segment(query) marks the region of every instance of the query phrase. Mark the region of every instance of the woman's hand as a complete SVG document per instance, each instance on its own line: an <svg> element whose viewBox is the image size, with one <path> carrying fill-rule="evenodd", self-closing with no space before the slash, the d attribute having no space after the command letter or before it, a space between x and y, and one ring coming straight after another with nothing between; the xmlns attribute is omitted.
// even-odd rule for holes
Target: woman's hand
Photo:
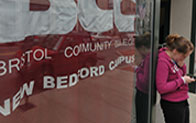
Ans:
<svg viewBox="0 0 196 123"><path fill-rule="evenodd" d="M183 77L186 83L191 83L195 81L195 79L190 77L190 76L185 75L184 77Z"/></svg>

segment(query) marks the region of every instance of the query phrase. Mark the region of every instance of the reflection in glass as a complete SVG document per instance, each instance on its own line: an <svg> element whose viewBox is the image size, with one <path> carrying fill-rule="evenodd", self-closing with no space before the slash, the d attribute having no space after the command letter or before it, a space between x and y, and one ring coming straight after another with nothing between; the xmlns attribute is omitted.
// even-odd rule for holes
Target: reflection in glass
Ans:
<svg viewBox="0 0 196 123"><path fill-rule="evenodd" d="M150 33L146 33L146 34L136 37L135 42L136 52L138 53L138 57L137 55L135 60L136 68L135 67L136 74L136 95L135 99L136 107L136 115L137 123L147 123L148 109L148 99L149 77L149 73L150 55Z"/></svg>
<svg viewBox="0 0 196 123"><path fill-rule="evenodd" d="M149 86L150 88L149 81L149 75L150 77L149 69L150 65L151 43L151 34L152 24L151 26L152 8L153 3L152 1L144 0L137 0L136 3L136 10L137 16L135 24L136 28L135 37L135 63L134 61L135 77L136 81L135 86L135 96L134 105L135 109L132 111L134 112L132 117L134 117L132 120L133 123L147 123L149 111L148 112L149 92Z"/></svg>

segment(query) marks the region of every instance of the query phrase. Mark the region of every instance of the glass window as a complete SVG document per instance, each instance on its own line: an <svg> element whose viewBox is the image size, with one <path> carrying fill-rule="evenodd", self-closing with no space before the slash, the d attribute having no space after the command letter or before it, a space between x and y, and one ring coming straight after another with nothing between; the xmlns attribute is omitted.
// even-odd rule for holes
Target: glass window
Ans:
<svg viewBox="0 0 196 123"><path fill-rule="evenodd" d="M135 86L134 91L134 98L133 107L135 107L133 111L133 123L146 123L148 122L149 108L149 103L150 95L149 97L150 92L149 87L150 89L150 64L151 50L151 46L152 20L152 8L153 4L152 1L142 0L138 0L136 9L137 11L136 26L135 45L135 70L134 75L135 79L134 86Z"/></svg>
<svg viewBox="0 0 196 123"><path fill-rule="evenodd" d="M81 123L136 123L147 122L149 93L149 75L152 23L152 10L153 4L152 0L54 0L31 0L27 1L21 0L16 1L10 0L0 1L0 84L0 122L5 123Z"/></svg>

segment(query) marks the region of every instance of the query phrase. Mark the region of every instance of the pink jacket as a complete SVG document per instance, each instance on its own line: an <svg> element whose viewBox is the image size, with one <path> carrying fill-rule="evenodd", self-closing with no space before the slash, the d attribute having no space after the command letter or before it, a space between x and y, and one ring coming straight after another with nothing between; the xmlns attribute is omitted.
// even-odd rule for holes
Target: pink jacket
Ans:
<svg viewBox="0 0 196 123"><path fill-rule="evenodd" d="M161 98L168 101L177 102L186 100L188 97L188 84L184 84L184 82L182 78L186 73L186 65L185 65L182 67L178 67L165 52L166 48L163 48L159 50L158 60L156 74L156 86L158 91L161 95Z"/></svg>
<svg viewBox="0 0 196 123"><path fill-rule="evenodd" d="M148 94L149 82L149 72L150 58L150 54L149 54L147 55L146 55L142 63L140 64L136 70L136 80L137 78L136 83L136 85L137 89L138 89L144 93Z"/></svg>

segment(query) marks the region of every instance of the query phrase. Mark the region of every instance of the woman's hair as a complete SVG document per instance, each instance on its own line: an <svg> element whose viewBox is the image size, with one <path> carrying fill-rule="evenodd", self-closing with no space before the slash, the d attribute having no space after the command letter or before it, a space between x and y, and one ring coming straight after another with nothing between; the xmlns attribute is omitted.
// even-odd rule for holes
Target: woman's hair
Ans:
<svg viewBox="0 0 196 123"><path fill-rule="evenodd" d="M142 35L136 36L135 41L135 47L137 48L141 48L143 46L149 49L150 49L151 45L151 39L150 41L151 37L150 33L147 32Z"/></svg>
<svg viewBox="0 0 196 123"><path fill-rule="evenodd" d="M175 49L179 52L184 54L188 53L188 52L193 50L194 48L194 47L191 41L190 41L182 36L181 36L178 34L171 34L167 36L166 39L166 43L167 47L169 50L173 50Z"/></svg>

